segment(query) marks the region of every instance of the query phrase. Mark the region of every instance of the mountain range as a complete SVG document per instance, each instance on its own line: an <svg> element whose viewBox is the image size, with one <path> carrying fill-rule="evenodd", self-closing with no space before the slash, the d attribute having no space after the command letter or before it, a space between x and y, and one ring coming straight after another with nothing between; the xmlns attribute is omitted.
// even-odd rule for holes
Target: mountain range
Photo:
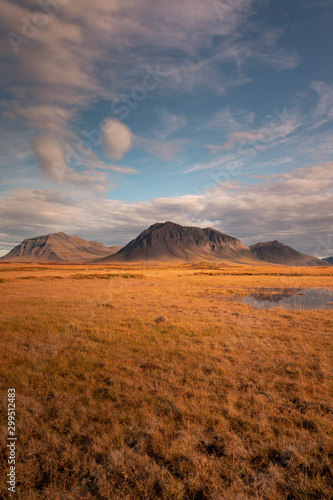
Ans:
<svg viewBox="0 0 333 500"><path fill-rule="evenodd" d="M198 262L202 261L215 262L223 261L244 264L259 264L264 262L292 266L311 266L330 265L332 262L322 260L302 253L277 241L257 243L249 247L245 245L237 238L225 234L212 228L204 228L184 226L169 221L154 224L144 231L122 248L118 246L107 247L97 241L87 241L77 236L68 236L63 233L50 234L24 240L0 260L8 262L80 263L84 262L105 264L123 262Z"/></svg>

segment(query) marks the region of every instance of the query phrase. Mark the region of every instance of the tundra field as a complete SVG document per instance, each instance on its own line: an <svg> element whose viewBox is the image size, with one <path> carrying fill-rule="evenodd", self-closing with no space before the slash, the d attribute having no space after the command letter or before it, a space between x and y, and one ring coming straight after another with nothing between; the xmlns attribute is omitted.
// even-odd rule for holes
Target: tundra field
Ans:
<svg viewBox="0 0 333 500"><path fill-rule="evenodd" d="M176 266L114 265L39 265L1 264L0 268L1 318L1 411L7 416L7 389L16 388L16 468L17 494L10 496L7 490L7 421L3 418L1 430L1 498L64 500L71 499L127 500L146 499L187 500L304 499L333 499L333 364L332 347L333 325L332 310L289 311L279 308L258 310L240 302L252 290L303 289L314 287L333 288L333 267L300 268L188 264Z"/></svg>

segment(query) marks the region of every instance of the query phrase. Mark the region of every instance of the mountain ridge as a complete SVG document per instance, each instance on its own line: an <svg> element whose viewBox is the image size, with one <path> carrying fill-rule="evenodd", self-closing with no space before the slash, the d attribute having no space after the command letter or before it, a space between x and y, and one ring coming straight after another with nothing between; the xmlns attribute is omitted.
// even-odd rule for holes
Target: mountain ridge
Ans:
<svg viewBox="0 0 333 500"><path fill-rule="evenodd" d="M141 262L161 263L166 262L220 262L224 261L241 264L259 265L265 263L277 265L300 266L317 266L330 265L330 262L300 252L276 240L257 243L249 247L241 242L241 240L210 227L202 228L194 226L182 226L170 221L153 224L123 247L107 247L96 241L87 241L75 235L69 236L62 232L25 239L21 244L16 246L6 255L0 258L2 262L80 263L103 264Z"/></svg>
<svg viewBox="0 0 333 500"><path fill-rule="evenodd" d="M265 263L298 266L308 265L317 266L324 265L320 259L302 253L277 241L256 244L249 247L245 245L237 238L225 234L215 229L208 227L203 229L195 226L182 226L169 221L162 223L155 223L145 230L132 240L119 251L111 256L100 259L99 263L126 262L134 262L197 261L219 261L224 260L236 263L260 264ZM267 252L258 252L257 247L266 247L270 245L274 248L271 248L272 256ZM277 253L277 249L281 254L280 259Z"/></svg>

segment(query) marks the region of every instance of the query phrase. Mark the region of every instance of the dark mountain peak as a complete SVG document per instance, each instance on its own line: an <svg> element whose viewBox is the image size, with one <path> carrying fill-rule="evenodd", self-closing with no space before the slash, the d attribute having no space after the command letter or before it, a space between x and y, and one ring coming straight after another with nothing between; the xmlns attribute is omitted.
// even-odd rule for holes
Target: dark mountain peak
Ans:
<svg viewBox="0 0 333 500"><path fill-rule="evenodd" d="M63 238L70 238L68 235L63 232L56 232L58 233L49 234L46 236L51 236ZM75 236L74 234L73 236L71 236L72 237Z"/></svg>
<svg viewBox="0 0 333 500"><path fill-rule="evenodd" d="M252 255L261 260L271 263L292 266L314 266L323 265L323 262L315 257L301 253L289 246L282 243L277 240L257 243L251 246L250 249Z"/></svg>
<svg viewBox="0 0 333 500"><path fill-rule="evenodd" d="M224 243L228 241L236 242L241 240L225 234L213 228L207 228L203 229L195 226L184 226L168 221L167 222L154 224L144 231L133 241L137 242L146 240L162 242L167 243L168 240L173 240L173 242L177 241L178 243L191 242L198 246L207 244L208 242L219 243Z"/></svg>
<svg viewBox="0 0 333 500"><path fill-rule="evenodd" d="M273 240L271 241L265 242L261 242L251 245L250 248L291 248L286 245L282 243L277 240Z"/></svg>
<svg viewBox="0 0 333 500"><path fill-rule="evenodd" d="M170 221L168 221L164 222L156 223L152 225L142 232L147 232L166 231L175 231L180 230L178 229L183 227L178 224L174 223Z"/></svg>
<svg viewBox="0 0 333 500"><path fill-rule="evenodd" d="M154 234L177 235L181 237L186 237L189 235L201 235L203 238L205 234L209 238L215 238L220 237L226 239L235 240L239 241L238 239L231 236L225 234L213 228L209 227L203 229L199 227L195 226L183 226L179 224L169 221L162 223L156 223L152 225L147 229L142 232L138 237L139 238L148 234Z"/></svg>
<svg viewBox="0 0 333 500"><path fill-rule="evenodd" d="M179 261L218 260L225 259L239 262L243 261L245 257L251 258L248 247L242 244L240 240L222 233L212 228L207 228L203 229L195 226L183 226L170 221L165 221L167 222L154 224L144 231L116 254L110 257L110 261L122 260L127 261L162 261L175 260ZM108 259L103 259L105 263Z"/></svg>

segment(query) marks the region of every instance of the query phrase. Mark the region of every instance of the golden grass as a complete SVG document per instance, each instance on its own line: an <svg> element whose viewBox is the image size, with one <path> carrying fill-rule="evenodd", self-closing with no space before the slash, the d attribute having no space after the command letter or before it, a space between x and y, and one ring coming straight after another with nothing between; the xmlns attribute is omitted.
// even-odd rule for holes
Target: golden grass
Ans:
<svg viewBox="0 0 333 500"><path fill-rule="evenodd" d="M333 463L332 311L319 310L296 312L279 309L256 310L240 303L239 296L254 288L300 288L332 286L333 268L298 268L197 265L169 266L2 265L0 269L1 317L1 408L6 415L7 388L15 386L17 394L17 460L18 498L50 500L92 498L107 500L166 499L212 500L333 498ZM7 451L6 446L7 428L2 422L0 498L6 498ZM155 322L162 315L166 321Z"/></svg>

